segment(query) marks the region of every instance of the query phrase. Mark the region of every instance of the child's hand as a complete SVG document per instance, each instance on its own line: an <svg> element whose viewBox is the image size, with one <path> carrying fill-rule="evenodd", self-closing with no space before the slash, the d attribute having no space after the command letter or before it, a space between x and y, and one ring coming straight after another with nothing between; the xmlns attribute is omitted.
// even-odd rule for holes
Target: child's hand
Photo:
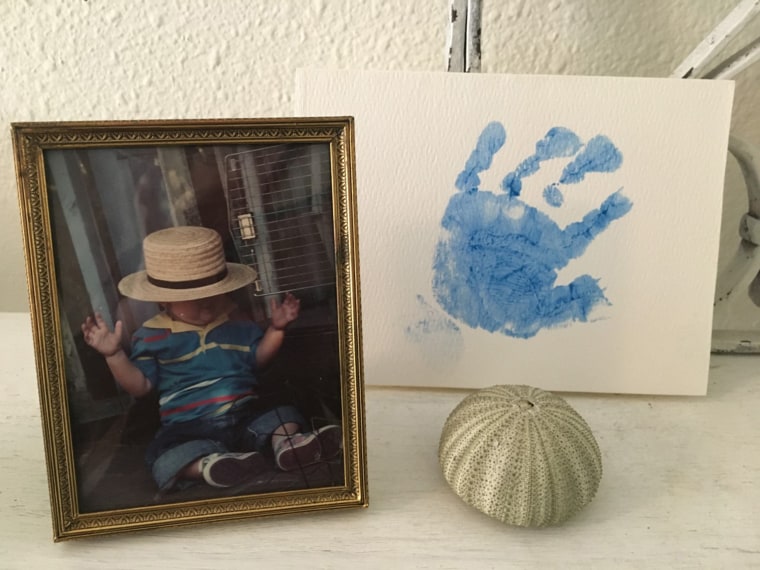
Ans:
<svg viewBox="0 0 760 570"><path fill-rule="evenodd" d="M285 328L289 323L295 320L298 316L300 308L300 300L288 292L280 305L274 297L270 298L271 325L275 328L281 330Z"/></svg>
<svg viewBox="0 0 760 570"><path fill-rule="evenodd" d="M107 357L112 356L119 352L121 348L122 322L117 320L113 333L108 327L101 314L96 312L94 318L89 315L81 326L85 342L97 351L102 355Z"/></svg>

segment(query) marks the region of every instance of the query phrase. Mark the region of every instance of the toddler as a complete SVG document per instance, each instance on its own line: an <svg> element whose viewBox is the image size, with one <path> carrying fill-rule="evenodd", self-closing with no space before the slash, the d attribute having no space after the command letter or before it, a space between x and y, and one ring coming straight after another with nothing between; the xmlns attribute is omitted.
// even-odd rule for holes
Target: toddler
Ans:
<svg viewBox="0 0 760 570"><path fill-rule="evenodd" d="M237 320L232 316L236 307L227 294L252 282L257 274L251 267L225 261L221 237L212 229L190 226L160 230L147 236L143 243L145 269L121 279L118 290L127 297L159 303L163 311L146 322L133 336L130 356L121 348L122 322L117 322L112 332L98 313L81 324L85 342L103 355L119 386L137 398L157 389L161 426L146 451L146 458L159 489L168 491L183 481L203 481L217 488L237 485L267 468L268 461L261 452L271 447L277 467L288 472L336 456L341 452L342 438L339 426L328 425L311 432L304 431L306 421L294 406L267 407L258 397L256 372L272 360L282 345L286 326L299 316L300 301L288 293L280 303L270 298L271 322L264 332L251 320Z"/></svg>

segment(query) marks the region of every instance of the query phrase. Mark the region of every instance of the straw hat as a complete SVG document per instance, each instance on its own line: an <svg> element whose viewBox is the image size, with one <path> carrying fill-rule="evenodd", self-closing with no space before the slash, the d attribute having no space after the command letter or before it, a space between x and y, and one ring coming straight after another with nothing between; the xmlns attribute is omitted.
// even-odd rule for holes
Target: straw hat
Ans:
<svg viewBox="0 0 760 570"><path fill-rule="evenodd" d="M143 242L145 269L124 277L118 284L119 291L125 296L142 301L171 302L193 300L234 291L254 281L257 275L255 270L245 265L226 262L221 237L215 230L194 226L182 226L160 230L146 236Z"/></svg>

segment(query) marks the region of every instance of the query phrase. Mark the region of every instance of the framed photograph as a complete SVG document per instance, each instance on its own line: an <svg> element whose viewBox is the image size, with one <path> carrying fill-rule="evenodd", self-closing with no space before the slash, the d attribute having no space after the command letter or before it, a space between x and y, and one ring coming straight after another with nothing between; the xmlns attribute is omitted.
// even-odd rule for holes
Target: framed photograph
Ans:
<svg viewBox="0 0 760 570"><path fill-rule="evenodd" d="M367 506L367 493L353 119L340 117L299 119L30 123L12 124L33 331L55 539L256 516Z"/></svg>

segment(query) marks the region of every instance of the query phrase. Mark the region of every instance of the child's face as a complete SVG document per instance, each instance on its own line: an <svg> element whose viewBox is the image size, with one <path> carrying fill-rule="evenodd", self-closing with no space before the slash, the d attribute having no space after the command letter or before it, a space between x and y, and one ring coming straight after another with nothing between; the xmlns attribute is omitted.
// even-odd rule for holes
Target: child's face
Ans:
<svg viewBox="0 0 760 570"><path fill-rule="evenodd" d="M195 300L164 303L167 313L175 320L197 326L204 326L212 322L222 315L228 306L225 295L219 295Z"/></svg>

